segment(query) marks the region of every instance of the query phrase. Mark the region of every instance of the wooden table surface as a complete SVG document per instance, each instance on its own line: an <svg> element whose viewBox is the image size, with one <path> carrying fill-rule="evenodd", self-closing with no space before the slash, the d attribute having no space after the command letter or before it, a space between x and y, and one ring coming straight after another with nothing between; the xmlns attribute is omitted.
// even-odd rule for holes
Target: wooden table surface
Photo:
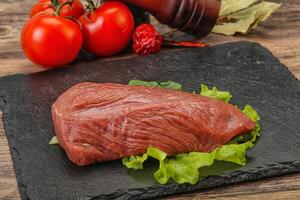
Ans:
<svg viewBox="0 0 300 200"><path fill-rule="evenodd" d="M300 0L272 0L283 3L282 7L271 17L253 32L246 36L240 35L233 37L228 37L211 34L203 40L213 45L232 41L246 40L258 42L269 49L282 63L286 65L295 76L300 79ZM30 73L43 70L31 63L25 58L20 47L19 39L21 27L27 19L28 11L34 0L0 0L0 76L2 76L19 73ZM220 187L188 194L178 195L166 198L179 200L184 199L281 199L300 199L300 173L294 174L252 182ZM6 138L0 112L0 199L5 200L20 199L16 180L9 149ZM161 25L159 29L164 29ZM181 37L186 37L182 33Z"/></svg>

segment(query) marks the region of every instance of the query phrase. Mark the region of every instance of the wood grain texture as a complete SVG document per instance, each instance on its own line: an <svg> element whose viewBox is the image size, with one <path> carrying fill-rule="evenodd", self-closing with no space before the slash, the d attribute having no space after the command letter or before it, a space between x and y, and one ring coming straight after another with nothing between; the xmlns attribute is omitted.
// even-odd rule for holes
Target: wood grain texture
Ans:
<svg viewBox="0 0 300 200"><path fill-rule="evenodd" d="M164 198L167 200L171 199L176 200L186 200L200 199L204 200L213 199L231 199L235 200L236 199L240 200L254 199L300 199L300 194L299 190L300 186L300 174L293 174L295 175L290 175L274 178L265 179L265 180L256 181L249 183L245 183L216 188L216 189L205 190L200 193L195 193L180 195L175 197L175 196Z"/></svg>
<svg viewBox="0 0 300 200"><path fill-rule="evenodd" d="M17 183L13 167L10 153L7 141L4 130L2 118L2 114L0 111L0 199L3 200L9 200L20 199Z"/></svg>
<svg viewBox="0 0 300 200"><path fill-rule="evenodd" d="M203 40L213 44L218 44L233 41L246 40L258 42L266 47L288 67L299 80L300 78L300 0L275 0L278 2L282 2L283 4L279 11L255 30L246 36L242 35L231 37L212 34ZM0 0L0 76L18 73L30 73L43 70L27 60L22 53L19 42L20 30L27 19L28 11L34 0ZM200 191L198 193L186 194L178 196L168 197L165 199L174 199L178 200L185 199L278 199L300 199L300 173L291 175L274 178L270 178L265 180L217 188L208 190ZM10 154L5 135L1 116L0 118L0 199L20 199ZM175 36L184 39L191 37L180 33ZM158 25L161 31L167 31L165 27Z"/></svg>

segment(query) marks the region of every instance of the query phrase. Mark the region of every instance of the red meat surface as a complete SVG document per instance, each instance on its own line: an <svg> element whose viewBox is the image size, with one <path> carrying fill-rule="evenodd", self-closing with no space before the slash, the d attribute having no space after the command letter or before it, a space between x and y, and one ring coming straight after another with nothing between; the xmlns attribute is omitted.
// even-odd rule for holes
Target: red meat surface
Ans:
<svg viewBox="0 0 300 200"><path fill-rule="evenodd" d="M66 152L69 159L76 164L82 166L104 161L114 160L133 155L139 155L145 153L149 146L158 148L170 155L187 152L209 152L226 143L236 136L246 133L254 128L255 123L239 110L233 106L220 101L190 93L153 87L135 86L108 83L102 84L85 82L75 85L69 89L59 97L52 107L52 116L57 137L60 145Z"/></svg>

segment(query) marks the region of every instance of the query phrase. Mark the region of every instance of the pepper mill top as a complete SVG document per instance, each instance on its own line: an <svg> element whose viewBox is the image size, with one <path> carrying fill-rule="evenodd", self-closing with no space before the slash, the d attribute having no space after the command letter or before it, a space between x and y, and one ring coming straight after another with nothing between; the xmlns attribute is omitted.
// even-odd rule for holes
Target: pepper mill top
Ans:
<svg viewBox="0 0 300 200"><path fill-rule="evenodd" d="M206 36L210 32L214 25L219 15L221 0L120 0L124 2L135 5L144 9L153 15L160 22L169 26L194 35L198 37Z"/></svg>

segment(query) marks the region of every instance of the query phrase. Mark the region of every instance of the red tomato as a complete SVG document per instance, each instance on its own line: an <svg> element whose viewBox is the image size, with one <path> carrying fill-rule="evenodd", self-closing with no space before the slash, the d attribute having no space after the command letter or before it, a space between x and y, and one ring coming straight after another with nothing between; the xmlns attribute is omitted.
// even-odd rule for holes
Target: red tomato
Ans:
<svg viewBox="0 0 300 200"><path fill-rule="evenodd" d="M128 7L124 4L120 2L114 1L109 1L103 3L100 7L89 13L87 13L79 18L80 23L81 21L84 40L84 48L89 51L99 56L110 56L118 53L124 49L128 44L131 39L134 29L134 19L132 14Z"/></svg>
<svg viewBox="0 0 300 200"><path fill-rule="evenodd" d="M21 35L21 42L23 50L27 57L33 62L42 66L46 68L51 68L60 67L67 64L71 63L75 58L79 52L81 48L83 40L82 34L79 25L75 22L71 20L65 18L52 15L48 14L42 14L35 16L28 21L23 28Z"/></svg>
<svg viewBox="0 0 300 200"><path fill-rule="evenodd" d="M70 0L38 0L38 1L32 8L30 13L30 17L32 17L37 14L43 12L50 13L48 14L53 14L56 6L58 6L58 4L63 3L68 1ZM85 12L85 10L83 4L79 1L81 0L73 0L72 7L71 5L67 5L63 6L59 13L59 15L63 17L67 16L71 16L77 18L78 18L84 14Z"/></svg>

